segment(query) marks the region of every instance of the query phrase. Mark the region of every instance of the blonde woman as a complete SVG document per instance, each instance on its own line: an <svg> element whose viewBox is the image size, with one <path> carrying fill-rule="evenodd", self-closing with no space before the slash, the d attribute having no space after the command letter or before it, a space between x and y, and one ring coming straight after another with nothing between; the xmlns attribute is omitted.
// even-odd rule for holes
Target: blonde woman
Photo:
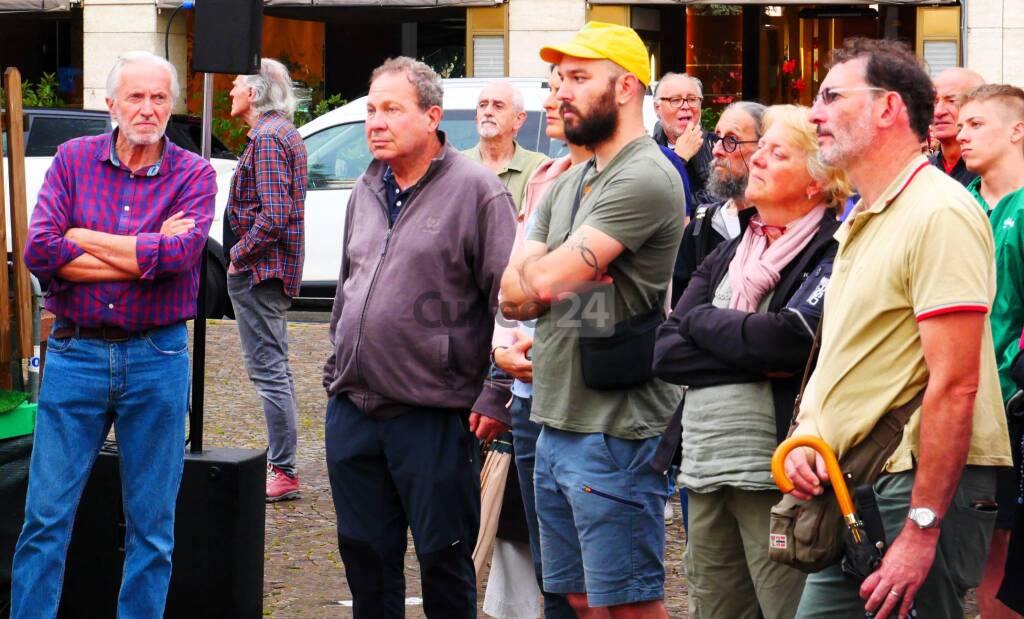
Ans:
<svg viewBox="0 0 1024 619"><path fill-rule="evenodd" d="M769 510L781 497L770 476L770 457L778 442L785 437L823 301L837 245L832 236L838 226L834 210L851 192L843 172L820 163L814 125L808 123L806 107L772 106L764 116L764 133L751 160L746 199L758 209L744 233L717 248L698 268L667 322L659 331L654 370L662 379L688 387L683 408L683 453L680 478L689 493L689 525L686 557L690 594L702 619L788 619L795 616L805 575L768 559Z"/></svg>

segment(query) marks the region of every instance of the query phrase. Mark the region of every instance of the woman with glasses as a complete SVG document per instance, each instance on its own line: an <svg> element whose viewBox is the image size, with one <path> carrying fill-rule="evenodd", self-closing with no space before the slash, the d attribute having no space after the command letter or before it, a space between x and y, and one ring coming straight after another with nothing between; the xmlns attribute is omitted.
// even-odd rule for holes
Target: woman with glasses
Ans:
<svg viewBox="0 0 1024 619"><path fill-rule="evenodd" d="M770 457L785 435L824 301L824 294L837 246L833 234L838 226L833 209L849 195L849 184L844 174L819 162L815 127L807 121L807 109L790 105L770 107L764 117L764 133L752 157L745 197L758 211L740 237L719 245L698 268L670 317L658 332L654 370L661 379L688 387L682 409L682 457L680 478L689 492L689 526L686 559L690 596L702 619L788 619L795 616L805 575L768 558L770 508L782 498L770 475Z"/></svg>

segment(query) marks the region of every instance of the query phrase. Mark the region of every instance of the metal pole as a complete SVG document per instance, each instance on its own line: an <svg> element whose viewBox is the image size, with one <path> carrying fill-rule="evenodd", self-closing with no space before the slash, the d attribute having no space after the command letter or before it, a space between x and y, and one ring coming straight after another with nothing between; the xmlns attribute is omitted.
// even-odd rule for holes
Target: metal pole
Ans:
<svg viewBox="0 0 1024 619"><path fill-rule="evenodd" d="M192 378L192 400L189 418L190 438L190 452L196 455L203 452L203 426L205 383L206 315L206 257L204 252L201 261L196 317L194 323L193 367ZM210 72L204 74L201 149L203 157L207 160L211 158L212 148L213 76Z"/></svg>

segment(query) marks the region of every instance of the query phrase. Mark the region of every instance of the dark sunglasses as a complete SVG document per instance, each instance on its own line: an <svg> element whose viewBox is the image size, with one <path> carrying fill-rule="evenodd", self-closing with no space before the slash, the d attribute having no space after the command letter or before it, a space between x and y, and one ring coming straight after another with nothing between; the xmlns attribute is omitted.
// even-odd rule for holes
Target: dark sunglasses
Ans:
<svg viewBox="0 0 1024 619"><path fill-rule="evenodd" d="M732 135L728 135L724 137L717 136L717 134L712 134L712 142L716 143L720 142L724 151L728 153L735 152L740 145L747 144L756 144L759 140L739 140Z"/></svg>

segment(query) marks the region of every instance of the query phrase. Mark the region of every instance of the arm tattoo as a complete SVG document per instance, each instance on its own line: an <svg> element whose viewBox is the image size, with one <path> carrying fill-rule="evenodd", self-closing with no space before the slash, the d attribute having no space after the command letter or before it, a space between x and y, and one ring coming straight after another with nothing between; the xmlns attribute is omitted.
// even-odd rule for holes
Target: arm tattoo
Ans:
<svg viewBox="0 0 1024 619"><path fill-rule="evenodd" d="M578 252L583 262L594 270L594 280L602 275L603 271L600 267L596 254L586 245L586 236L581 234L572 244L571 249Z"/></svg>

